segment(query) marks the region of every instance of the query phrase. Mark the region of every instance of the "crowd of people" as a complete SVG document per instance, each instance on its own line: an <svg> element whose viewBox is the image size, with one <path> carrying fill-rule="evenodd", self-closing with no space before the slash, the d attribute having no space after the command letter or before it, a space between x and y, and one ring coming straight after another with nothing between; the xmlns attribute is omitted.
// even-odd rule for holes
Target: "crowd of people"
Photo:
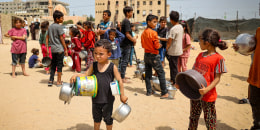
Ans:
<svg viewBox="0 0 260 130"><path fill-rule="evenodd" d="M96 75L99 88L96 98L92 98L92 111L94 122L94 129L98 130L103 117L108 129L112 129L113 120L111 116L113 109L113 104L115 99L110 90L110 84L114 79L118 80L121 92L120 99L124 104L128 99L124 92L124 83L130 83L130 78L126 76L126 70L129 62L132 67L132 56L136 55L134 49L138 36L134 34L135 26L129 20L133 15L133 7L126 6L123 10L125 17L118 27L114 28L110 18L112 13L108 10L103 11L103 21L94 29L91 22L87 21L82 23L78 22L76 27L71 27L69 32L71 39L70 41L65 41L64 31L60 24L63 23L63 13L56 10L53 14L54 23L50 25L47 21L40 23L42 24L34 23L34 33L40 30L35 26L40 25L41 32L39 36L35 36L41 45L43 57L50 57L52 61L51 67L45 68L47 74L51 74L47 85L52 87L54 80L54 76L57 71L58 78L57 81L57 87L62 85L61 75L62 77L63 60L64 56L71 56L73 60L72 71L78 72L71 77L70 82L74 84L76 77L85 76ZM150 14L146 17L147 28L141 33L141 44L144 49L145 75L146 95L149 96L155 93L151 87L151 79L153 75L159 77L161 92L161 99L170 99L166 85L165 73L164 68L167 59L169 63L171 83L178 89L180 85L176 84L175 78L178 72L182 72L187 70L187 64L190 52L191 44L191 38L188 25L186 21L179 21L179 13L175 11L171 11L169 15L170 21L173 26L169 31L166 25L167 21L167 17L160 17ZM222 74L227 72L224 57L219 54L216 50L217 47L222 50L228 49L226 42L221 40L220 35L216 30L210 29L205 29L199 36L199 44L202 51L197 57L194 64L193 69L201 73L207 81L207 87L203 86L198 92L203 96L201 100L190 100L190 108L189 129L197 129L199 118L203 110L207 129L216 129L216 113L215 102L217 98L216 87L220 80ZM252 107L254 122L254 126L250 129L260 129L260 72L259 65L260 47L259 40L260 36L259 29L257 29L256 38L257 44L250 71L248 81L250 85L250 95L249 99ZM26 45L26 39L28 35L28 31L22 27L26 25L24 21L20 19L15 19L15 28L8 31L5 35L13 40L11 51L12 55L12 77L16 78L15 70L18 60L21 65L24 76L28 76L25 70L25 62L27 50ZM34 48L30 51L34 54L29 58L29 68L42 67L41 61L38 57L40 49ZM81 73L81 61L85 60L86 69L86 73ZM87 58L81 59L79 55L80 51L87 51ZM155 71L154 75L152 72L153 68Z"/></svg>

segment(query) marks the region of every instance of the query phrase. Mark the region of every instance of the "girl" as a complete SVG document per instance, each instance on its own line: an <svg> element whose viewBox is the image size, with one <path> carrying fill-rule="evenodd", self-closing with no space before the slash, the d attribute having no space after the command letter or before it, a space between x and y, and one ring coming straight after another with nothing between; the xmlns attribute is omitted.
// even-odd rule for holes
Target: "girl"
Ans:
<svg viewBox="0 0 260 130"><path fill-rule="evenodd" d="M15 21L15 27L8 31L9 32L5 34L6 37L10 37L13 42L12 45L11 49L12 57L12 77L14 78L16 77L15 70L18 60L19 58L19 64L20 62L21 66L23 73L24 76L30 76L26 73L25 68L25 62L27 49L26 44L26 38L27 32L26 34L26 29L22 28L23 19L22 21L20 18L16 18Z"/></svg>
<svg viewBox="0 0 260 130"><path fill-rule="evenodd" d="M206 87L202 85L202 88L198 90L202 96L203 96L201 100L191 100L190 102L191 106L190 115L189 129L193 130L197 129L199 117L203 109L204 115L204 121L205 119L207 129L216 129L216 112L215 103L217 96L216 89L216 85L219 83L220 79L222 73L226 73L227 72L224 58L217 52L216 51L216 47L218 47L222 50L224 50L228 48L226 44L226 42L220 40L220 36L218 32L214 30L210 29L207 29L203 31L203 33L199 36L200 42L199 42L201 50L207 50L204 52L200 53L196 59L193 69L194 69L202 74L207 82L207 87ZM176 87L179 88L179 87L176 83Z"/></svg>
<svg viewBox="0 0 260 130"><path fill-rule="evenodd" d="M87 58L86 65L86 70L88 69L93 62L94 61L93 54L94 47L95 41L95 34L92 30L92 23L87 21L88 22L84 22L83 24L85 31L85 40L84 47L86 51L87 49L88 54L86 60Z"/></svg>
<svg viewBox="0 0 260 130"><path fill-rule="evenodd" d="M132 67L133 54L134 55L136 55L135 52L133 44L131 47L130 58L129 63L130 61L130 67ZM135 27L135 26L132 22L130 25L132 32L132 36L136 38L137 40L138 36L139 35L136 35L134 31L136 30ZM137 60L137 59L136 58L136 60Z"/></svg>
<svg viewBox="0 0 260 130"><path fill-rule="evenodd" d="M182 21L181 24L184 30L183 41L182 48L183 46L183 53L178 59L178 72L183 72L187 70L187 66L188 58L190 54L191 43L190 42L190 33L188 25L187 27L187 23L186 21Z"/></svg>
<svg viewBox="0 0 260 130"><path fill-rule="evenodd" d="M81 71L81 57L80 59L79 54L81 50L81 46L80 37L81 37L80 32L77 28L71 28L70 31L71 40L72 44L71 47L72 45L72 49L71 53L73 62L72 70L76 70L76 72L80 73Z"/></svg>
<svg viewBox="0 0 260 130"><path fill-rule="evenodd" d="M39 42L40 43L43 56L43 57L47 57L47 56L51 58L52 60L51 46L48 46L49 54L48 56L47 53L47 49L45 43L46 45L46 41L47 31L49 26L49 22L47 21L45 21L41 23L41 31L40 35ZM48 74L50 73L49 68L50 67L46 67L45 69L47 75Z"/></svg>
<svg viewBox="0 0 260 130"><path fill-rule="evenodd" d="M29 63L29 68L39 68L43 67L43 66L39 57L38 58L39 53L39 49L33 48L31 51L33 54L29 59L28 65Z"/></svg>

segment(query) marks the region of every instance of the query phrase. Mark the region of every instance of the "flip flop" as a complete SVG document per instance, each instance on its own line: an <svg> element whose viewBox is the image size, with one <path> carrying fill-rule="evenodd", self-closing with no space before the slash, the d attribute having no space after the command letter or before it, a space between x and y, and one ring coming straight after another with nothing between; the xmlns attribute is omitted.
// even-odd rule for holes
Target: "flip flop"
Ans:
<svg viewBox="0 0 260 130"><path fill-rule="evenodd" d="M239 104L249 104L249 100L245 98L244 98L240 100L239 99Z"/></svg>
<svg viewBox="0 0 260 130"><path fill-rule="evenodd" d="M50 87L53 85L53 81L49 81L48 84L49 88Z"/></svg>

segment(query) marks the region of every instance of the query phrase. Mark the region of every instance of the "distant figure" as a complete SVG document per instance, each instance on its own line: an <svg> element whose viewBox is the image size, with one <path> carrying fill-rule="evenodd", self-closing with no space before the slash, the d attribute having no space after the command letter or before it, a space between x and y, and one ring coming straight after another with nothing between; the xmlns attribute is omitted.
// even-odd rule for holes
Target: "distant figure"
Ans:
<svg viewBox="0 0 260 130"><path fill-rule="evenodd" d="M103 20L99 25L99 29L97 31L97 35L100 36L100 39L104 39L104 33L108 30L106 29L111 29L109 28L113 27L113 23L114 22L110 21L111 14L110 10L104 10L103 13Z"/></svg>
<svg viewBox="0 0 260 130"><path fill-rule="evenodd" d="M41 59L38 57L39 53L39 49L33 48L31 51L33 54L29 59L28 65L29 63L29 68L39 68L43 67L42 62L41 64Z"/></svg>
<svg viewBox="0 0 260 130"><path fill-rule="evenodd" d="M166 46L168 40L167 38L168 28L166 26L167 22L167 18L163 16L164 17L160 17L159 24L160 22L160 26L161 27L157 28L158 37L160 41L160 44L162 44L162 46L159 50L160 59L162 63L163 68L164 68L165 62Z"/></svg>
<svg viewBox="0 0 260 130"><path fill-rule="evenodd" d="M36 40L39 40L39 33L40 27L40 23L37 18L35 23L34 21L35 27L35 36Z"/></svg>
<svg viewBox="0 0 260 130"><path fill-rule="evenodd" d="M72 49L71 53L73 62L72 71L75 71L79 73L81 72L81 59L79 55L79 54L81 51L81 44L80 39L81 35L79 30L76 28L71 28L70 31L71 40L72 44L71 42Z"/></svg>
<svg viewBox="0 0 260 130"><path fill-rule="evenodd" d="M25 68L25 62L27 50L26 43L26 39L27 35L26 33L26 29L22 28L23 19L17 18L15 20L15 28L13 28L7 32L4 36L7 37L11 38L12 42L13 41L11 49L12 57L12 77L14 78L16 77L15 70L16 66L18 62L18 59L21 66L23 73L24 76L30 76L26 73Z"/></svg>
<svg viewBox="0 0 260 130"><path fill-rule="evenodd" d="M29 36L29 29L27 19L25 16L24 20L25 24L24 28L26 29L27 33L27 39Z"/></svg>
<svg viewBox="0 0 260 130"><path fill-rule="evenodd" d="M35 35L35 24L32 22L30 26L31 40L36 40Z"/></svg>
<svg viewBox="0 0 260 130"><path fill-rule="evenodd" d="M83 23L83 26L85 30L84 32L85 40L84 47L88 54L86 60L86 70L88 69L93 62L94 60L93 54L95 43L95 34L92 30L92 23L88 21L87 21Z"/></svg>

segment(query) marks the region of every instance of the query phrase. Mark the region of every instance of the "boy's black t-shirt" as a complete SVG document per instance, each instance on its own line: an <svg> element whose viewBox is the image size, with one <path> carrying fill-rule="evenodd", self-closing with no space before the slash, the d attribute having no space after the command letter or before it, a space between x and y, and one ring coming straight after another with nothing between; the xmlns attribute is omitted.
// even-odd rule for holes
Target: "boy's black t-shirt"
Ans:
<svg viewBox="0 0 260 130"><path fill-rule="evenodd" d="M39 29L40 25L40 22L34 22L35 26L35 29Z"/></svg>
<svg viewBox="0 0 260 130"><path fill-rule="evenodd" d="M159 27L157 30L158 36L162 38L166 38L166 35L168 31L168 27L167 29L166 27L161 29ZM166 47L167 42L165 41L160 41L160 43L161 43L163 48L167 48Z"/></svg>
<svg viewBox="0 0 260 130"><path fill-rule="evenodd" d="M93 62L93 74L95 74L97 79L98 86L98 90L97 95L95 98L92 98L92 102L95 103L107 103L112 102L116 99L115 98L112 94L110 87L110 83L113 82L114 78L114 74L113 70L114 64L111 62L108 67L104 72L100 72L98 71L97 62Z"/></svg>
<svg viewBox="0 0 260 130"><path fill-rule="evenodd" d="M131 48L131 47L133 44L133 42L129 40L126 36L126 32L127 32L131 33L129 34L132 35L132 30L131 29L130 22L126 17L122 22L121 28L121 32L125 35L125 39L123 41L120 45L120 47L125 49L130 48Z"/></svg>

